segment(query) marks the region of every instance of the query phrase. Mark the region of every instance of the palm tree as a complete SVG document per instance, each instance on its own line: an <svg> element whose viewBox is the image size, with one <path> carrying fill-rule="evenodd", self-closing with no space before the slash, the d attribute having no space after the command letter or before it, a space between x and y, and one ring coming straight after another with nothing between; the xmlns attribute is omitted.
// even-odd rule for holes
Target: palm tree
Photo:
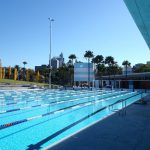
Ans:
<svg viewBox="0 0 150 150"><path fill-rule="evenodd" d="M92 59L92 63L96 64L96 68L95 75L99 75L99 72L102 71L104 66L103 65L103 58L105 58L101 55L98 55ZM102 85L102 78L101 80L101 87ZM100 76L102 75L101 73ZM94 64L94 66L95 66L95 65Z"/></svg>
<svg viewBox="0 0 150 150"><path fill-rule="evenodd" d="M25 61L21 63L25 64L24 65L24 67L25 69L25 65L28 63Z"/></svg>
<svg viewBox="0 0 150 150"><path fill-rule="evenodd" d="M101 89L103 86L103 82L102 84L103 80L102 82L102 76L105 72L106 68L104 63L103 62L97 65L98 75L99 77L100 75L101 80Z"/></svg>
<svg viewBox="0 0 150 150"><path fill-rule="evenodd" d="M74 64L73 61L75 58L76 60L76 55L75 54L71 54L71 56L70 54L68 58L72 61L72 66Z"/></svg>
<svg viewBox="0 0 150 150"><path fill-rule="evenodd" d="M88 87L90 87L90 59L94 57L93 52L89 50L87 52L86 50L84 56L87 60L88 58Z"/></svg>
<svg viewBox="0 0 150 150"><path fill-rule="evenodd" d="M106 65L111 66L114 62L114 58L111 56L107 56L105 59L105 64L108 64Z"/></svg>
<svg viewBox="0 0 150 150"><path fill-rule="evenodd" d="M109 81L110 83L110 78L111 68L114 63L114 58L111 56L107 56L105 59L105 64L109 65L108 66L108 71L109 77Z"/></svg>
<svg viewBox="0 0 150 150"><path fill-rule="evenodd" d="M131 64L128 60L124 60L122 63L123 67L124 65L126 69L126 79L127 77L127 67L131 65Z"/></svg>
<svg viewBox="0 0 150 150"><path fill-rule="evenodd" d="M28 63L25 61L21 62L24 64L23 75L24 81L25 79L25 65Z"/></svg>
<svg viewBox="0 0 150 150"><path fill-rule="evenodd" d="M71 85L73 85L72 82L73 84L72 80L73 82L73 72L74 74L73 69L73 64L74 64L73 60L76 59L76 55L75 54L71 54L71 56L70 54L68 58L71 60L72 64L72 66L69 66L70 75L71 79L70 77L71 81Z"/></svg>
<svg viewBox="0 0 150 150"><path fill-rule="evenodd" d="M102 55L98 55L92 59L92 63L96 64L96 68L98 71L98 65L103 64L103 56Z"/></svg>
<svg viewBox="0 0 150 150"><path fill-rule="evenodd" d="M117 72L118 68L117 62L115 61L113 62L112 63L112 67L111 65L112 73L114 76L114 85L113 85L115 89L115 76Z"/></svg>
<svg viewBox="0 0 150 150"><path fill-rule="evenodd" d="M105 58L101 55L97 55L95 58L95 62L97 65L103 62L103 58Z"/></svg>

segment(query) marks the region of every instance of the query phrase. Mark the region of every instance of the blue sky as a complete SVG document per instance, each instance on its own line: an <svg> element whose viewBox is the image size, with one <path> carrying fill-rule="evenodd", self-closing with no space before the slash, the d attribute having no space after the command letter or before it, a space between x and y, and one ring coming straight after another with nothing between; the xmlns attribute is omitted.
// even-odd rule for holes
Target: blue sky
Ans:
<svg viewBox="0 0 150 150"><path fill-rule="evenodd" d="M146 63L149 59L150 51L124 3L123 0L0 0L0 57L2 60L3 66L13 66L17 64L23 67L22 61L27 61L28 63L27 67L34 68L35 65L48 64L49 46L49 24L48 17L53 17L55 21L52 26L52 56L56 56L63 52L66 61L68 61L68 56L73 53L77 56L78 60L82 61L86 61L83 56L86 50L92 50L95 55L102 54L104 57L110 55L114 57L117 62L121 65L122 61L126 59L130 61L133 66L136 63Z"/></svg>

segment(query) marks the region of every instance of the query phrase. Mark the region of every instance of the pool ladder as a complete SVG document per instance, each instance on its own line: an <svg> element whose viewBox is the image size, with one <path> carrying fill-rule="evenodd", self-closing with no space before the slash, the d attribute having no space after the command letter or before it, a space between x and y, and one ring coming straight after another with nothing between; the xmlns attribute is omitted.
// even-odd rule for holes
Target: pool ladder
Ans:
<svg viewBox="0 0 150 150"><path fill-rule="evenodd" d="M127 107L126 103L126 99L122 99L118 101L117 102L110 105L109 106L109 110L113 112L118 112L119 116L126 116L126 105ZM115 105L119 103L121 103L121 108L119 109L114 108Z"/></svg>

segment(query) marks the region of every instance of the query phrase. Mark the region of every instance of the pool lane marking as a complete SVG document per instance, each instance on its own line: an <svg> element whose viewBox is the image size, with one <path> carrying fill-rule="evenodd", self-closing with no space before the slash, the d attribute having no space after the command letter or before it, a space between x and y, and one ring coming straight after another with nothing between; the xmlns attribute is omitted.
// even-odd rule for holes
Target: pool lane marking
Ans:
<svg viewBox="0 0 150 150"><path fill-rule="evenodd" d="M57 94L58 96L63 95L67 95L67 93L54 92L50 94L49 92L45 92L44 94L42 93L40 93L41 94L37 96L40 96L40 97L44 95L45 95L45 94L49 96L53 96ZM24 98L26 97L27 98L31 96L35 96L38 94L40 94L38 93L37 92L33 94L29 93L23 93L25 92L21 93L20 92L21 97L25 97ZM5 95L7 97L11 97L11 98L16 96L17 95L19 94L13 95L11 95L15 93L9 93L6 95L7 94L2 94ZM76 92L70 92L72 93L68 93L71 94L78 93ZM84 92L77 92L80 93L86 93ZM90 90L90 92L91 92L91 91ZM22 95L21 96L21 94L22 94ZM25 96L25 94L26 94L26 95Z"/></svg>
<svg viewBox="0 0 150 150"><path fill-rule="evenodd" d="M15 102L4 104L0 104L2 106L12 105L17 104L26 104L28 102L37 102L42 101L42 99L40 100L29 100L25 101ZM86 94L80 94L81 97L79 98L84 98L82 97L86 98L88 98L83 96ZM58 97L54 98L47 98L49 99L53 99L60 98L62 97ZM106 95L108 93L111 93L106 91L107 93L102 95ZM98 95L100 95L99 93ZM69 97L68 95L67 97ZM92 92L92 94L93 94L93 93ZM92 96L92 95L91 94L91 96ZM70 95L70 97L71 97L71 96ZM94 97L94 96L93 95L93 97Z"/></svg>
<svg viewBox="0 0 150 150"><path fill-rule="evenodd" d="M9 93L10 94L9 97L10 97L11 97L9 100L10 101L12 101L12 99L11 99L13 96L13 99L14 100L20 99L18 100L20 100L24 98L29 98L30 99L34 98L33 95L37 98L42 98L42 99L47 98L47 97L48 96L51 96L51 97L48 97L48 100L49 99L62 98L62 97L57 97L53 98L52 96L54 95L55 95L55 93L50 95L49 95L45 95L47 93L41 94L40 92L40 95L32 94L32 96L30 92L30 95L28 92L28 95L22 95L16 98L15 98L14 97L16 97L16 95L12 95ZM19 104L34 101L32 100L26 100L28 101L18 102L13 102L15 101L11 102L11 103L4 104L0 104L1 106L10 105ZM67 95L66 97L68 97L76 96L78 95L72 95L77 93L77 92L76 91L76 93L73 93L69 96L67 94L65 93L62 94L62 93L57 94L57 96L64 95L63 97L64 97L66 96L65 95ZM82 95L86 94L87 91L83 92L79 92L78 93L79 94L80 93L80 95ZM92 94L93 93L96 91L88 91L88 93ZM105 90L97 90L97 92L102 92ZM6 96L4 97L7 98L8 96ZM42 97L43 95L45 96L43 97ZM5 99L4 101L6 101Z"/></svg>
<svg viewBox="0 0 150 150"><path fill-rule="evenodd" d="M39 149L43 147L40 146L42 145L49 141L57 136L61 134L67 130L82 122L87 119L90 118L90 117L95 115L96 114L109 107L109 105L107 106L105 106L99 109L94 112L93 112L90 114L89 114L78 120L73 123L72 123L69 125L58 131L57 131L51 135L47 137L35 144L31 144L29 145L27 150Z"/></svg>
<svg viewBox="0 0 150 150"><path fill-rule="evenodd" d="M38 102L38 101L42 101L42 99L41 100L33 100L32 98L31 100L27 100L27 101L12 102L12 103L7 103L7 104L0 104L0 106L14 105L14 104L25 104L29 102ZM54 98L48 98L48 101L49 99L58 99L58 98L65 98L66 96L65 97L54 97ZM82 98L84 95L88 93L80 94L81 97L80 98ZM111 92L107 92L106 94L108 93L111 93ZM74 95L68 97L73 97ZM75 95L75 96L79 96L79 95ZM89 93L92 94L92 93ZM100 94L99 94L100 95ZM30 99L30 98L29 98Z"/></svg>
<svg viewBox="0 0 150 150"><path fill-rule="evenodd" d="M55 111L50 112L40 115L28 118L22 120L16 121L13 122L0 125L0 130L3 129L7 128L8 127L9 127L22 123L33 120L39 118L43 118L41 117L47 116L51 114L53 114L57 112L66 111L64 110L76 109L72 107L77 106L81 106L79 107L83 106L81 107L85 106L92 105L94 104L92 102L96 100L91 100L93 101L85 102L71 106L69 106L65 108L60 109ZM99 102L101 102L101 99L99 99ZM108 96L111 97L113 96Z"/></svg>
<svg viewBox="0 0 150 150"><path fill-rule="evenodd" d="M107 106L105 106L99 109L94 112L90 113L92 114L87 115L71 124L67 126L62 129L61 129L58 131L57 131L51 135L43 139L37 143L35 144L31 144L29 145L27 150L39 149L43 147L40 146L42 145L56 137L64 132L78 124L91 117L92 116L93 116L98 113L105 109L109 108L111 106L115 104L111 104ZM129 98L136 96L136 95L132 96ZM118 102L120 101L119 99ZM138 93L137 95L139 95Z"/></svg>
<svg viewBox="0 0 150 150"><path fill-rule="evenodd" d="M16 120L16 124L15 123L15 122L6 124L6 126L4 126L2 125L3 128L5 128L9 126L10 125L11 126L12 125L16 125L17 124L19 123L17 122L21 123L25 122L26 119L22 119L24 120L17 121ZM71 109L71 107L74 107L72 106L68 106L70 107L63 108L56 111L64 110ZM46 116L54 113L52 112L47 113L40 116ZM86 102L84 102L81 104L82 103L74 105L75 106L78 105L82 105L82 107L84 103L88 103ZM93 99L92 101L94 101ZM112 96L112 95L111 94L111 96ZM30 120L31 120L31 119L30 118Z"/></svg>
<svg viewBox="0 0 150 150"><path fill-rule="evenodd" d="M2 114L10 112L17 111L25 109L29 109L35 107L41 106L42 107L47 106L51 104L55 104L56 103L57 104L66 102L70 101L68 102L72 101L79 100L81 99L70 99L72 100L66 100L68 101L64 100L56 102L52 102L48 104L39 104L31 106L24 107L22 108L18 108L5 111L1 111L0 114ZM85 98L89 98L92 96L88 97L83 97L82 99ZM99 96L107 95L106 94L100 95L99 93ZM110 92L108 93L106 93L110 95L112 93ZM112 94L118 93L118 92L119 91L115 92ZM124 92L124 91L123 90L123 92Z"/></svg>
<svg viewBox="0 0 150 150"><path fill-rule="evenodd" d="M4 106L17 104L21 104L31 102L35 101L33 102L41 101L46 97L42 98L41 100L32 100L34 99L29 100L25 101L13 102L4 104L0 104L0 106ZM53 97L55 98L51 97L47 98L48 99L54 99L63 98L70 97L77 96L81 95L79 96L83 96L88 93L83 93L81 94L68 96L58 97ZM89 94L94 94L92 93L91 93ZM34 97L37 98L37 96ZM28 98L30 99L30 97ZM38 96L38 98L39 98L39 97Z"/></svg>
<svg viewBox="0 0 150 150"><path fill-rule="evenodd" d="M5 113L17 111L25 109L29 109L35 107L42 106L40 107L49 106L51 104L58 104L62 103L67 102L78 100L81 100L79 99L73 99L69 100L66 100L68 101L64 100L56 102L52 102L47 104L40 104L42 105L39 104L31 106L24 107L22 108L18 108L5 111L1 111L0 114L4 114ZM90 96L88 97L83 97L80 99L88 98L92 97ZM112 93L106 93L110 95ZM102 95L98 94L100 95L98 96L104 96ZM114 92L114 94L116 93L118 92ZM105 93L105 95L106 95L106 94Z"/></svg>
<svg viewBox="0 0 150 150"><path fill-rule="evenodd" d="M32 98L35 98L33 96L36 96L37 95L37 93L34 93L34 94L29 93L27 95L21 95L20 97L22 98L29 98L29 97L31 98L32 95ZM43 93L42 94L40 93L40 95L37 96L40 96L40 97L44 95L46 98L47 96L53 96L53 95L56 95L56 93L49 94L48 92L45 92L44 94ZM11 94L9 93L9 95L6 95L4 93L5 97L13 97L14 95ZM57 92L58 94L57 95L59 96L59 95L67 95L67 93L60 93L60 92ZM71 97L73 94L77 94L77 92L72 92L68 94L71 94ZM78 92L78 94L80 93L81 95L82 93L86 93L87 91L84 91L84 92ZM98 93L100 91L103 92L104 90L97 90ZM94 91L88 91L88 93L93 93ZM24 93L23 93L24 94ZM39 94L39 93L38 93ZM16 94L17 95L17 94ZM45 95L46 94L46 95Z"/></svg>
<svg viewBox="0 0 150 150"><path fill-rule="evenodd" d="M28 109L36 107L40 107L38 106L43 107L45 107L50 105L51 104L61 104L61 103L74 101L84 99L85 98L86 99L91 97L93 96L88 96L90 97L82 97L81 99L77 98L79 99L64 100L55 102L53 102L46 104L39 104L31 106L30 106L19 108L12 109L4 111L1 111L0 114L4 114L5 113L17 111L21 110ZM102 96L106 95L106 94L100 95L102 94L98 94L98 96ZM110 95L111 94L112 94L110 91L109 93L106 93ZM119 91L115 92L113 94L118 93L118 92Z"/></svg>
<svg viewBox="0 0 150 150"><path fill-rule="evenodd" d="M67 130L82 122L87 119L101 111L107 108L108 107L104 107L100 109L88 115L87 115L71 124L58 131L47 137L35 144L30 144L27 149L28 150L39 149L43 148L40 146L42 145L49 141L57 136L61 134Z"/></svg>
<svg viewBox="0 0 150 150"><path fill-rule="evenodd" d="M0 106L5 106L15 104L24 104L22 103L26 104L26 102L34 102L32 101L36 102L41 101L43 100L26 100L28 101L15 102L4 104L0 104ZM56 97L54 98L47 98L49 99L53 99L62 98L66 98L64 97ZM81 97L80 98L84 97L85 94L80 94ZM80 95L75 95L78 96ZM72 96L67 96L70 97ZM98 95L100 95L99 93ZM108 92L107 91L107 93L108 93ZM110 92L109 91L109 93L110 93ZM73 94L73 96L74 96L74 95Z"/></svg>

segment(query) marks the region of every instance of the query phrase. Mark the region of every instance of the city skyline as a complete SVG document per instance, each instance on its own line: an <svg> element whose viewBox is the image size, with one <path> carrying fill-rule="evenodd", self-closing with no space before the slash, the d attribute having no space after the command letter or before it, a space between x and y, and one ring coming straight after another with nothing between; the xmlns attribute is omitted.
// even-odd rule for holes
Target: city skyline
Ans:
<svg viewBox="0 0 150 150"><path fill-rule="evenodd" d="M48 64L49 50L49 26L48 17L52 17L56 20L52 24L52 57L59 55L62 51L63 52L66 63L70 54L76 54L78 60L86 62L83 56L86 50L90 50L93 51L94 55L113 56L120 66L122 61L126 59L130 61L132 66L137 63L146 63L149 59L150 52L140 32L134 22L130 14L123 1L117 0L112 1L110 0L101 1L95 0L92 1L88 0L77 1L69 0L57 1L59 0L44 1L44 3L40 0L35 0L31 1L27 0L21 2L17 0L12 1L9 0L5 1L0 1L0 8L1 12L0 15L1 19L0 38L1 43L0 46L0 57L3 66L10 66L18 65L23 66L22 61L28 61L27 68L34 68L35 65Z"/></svg>

